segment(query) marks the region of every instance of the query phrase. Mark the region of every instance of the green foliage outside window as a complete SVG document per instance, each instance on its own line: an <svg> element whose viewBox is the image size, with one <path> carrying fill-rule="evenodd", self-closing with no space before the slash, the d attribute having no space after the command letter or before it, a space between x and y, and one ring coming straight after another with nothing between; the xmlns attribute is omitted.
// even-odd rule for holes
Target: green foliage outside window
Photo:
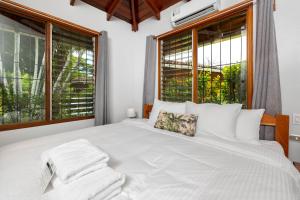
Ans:
<svg viewBox="0 0 300 200"><path fill-rule="evenodd" d="M44 53L44 38L39 35L32 35L12 31L0 30L0 77L0 124L7 124L12 123L36 121L44 119L44 101L45 97L44 92L44 59L43 61Z"/></svg>
<svg viewBox="0 0 300 200"><path fill-rule="evenodd" d="M242 72L242 66L245 66L245 63L241 63L237 64L234 64L230 66L224 66L220 72L215 72L199 70L198 73L198 103L217 103L221 104L234 103L243 103L243 105L246 105L246 96L245 79L244 81L241 74ZM186 76L180 78L176 77L170 78L166 80L165 88L164 89L163 100L177 101L179 100L172 98L184 94L184 100L191 101L192 99L192 76Z"/></svg>
<svg viewBox="0 0 300 200"><path fill-rule="evenodd" d="M14 31L0 30L0 124L24 123L28 122L45 120L45 40L43 35L38 33L31 35ZM63 119L82 116L89 116L93 115L94 98L94 61L93 40L90 36L88 39L88 45L85 46L83 41L81 44L74 44L64 39L53 41L52 68L52 115L53 119Z"/></svg>

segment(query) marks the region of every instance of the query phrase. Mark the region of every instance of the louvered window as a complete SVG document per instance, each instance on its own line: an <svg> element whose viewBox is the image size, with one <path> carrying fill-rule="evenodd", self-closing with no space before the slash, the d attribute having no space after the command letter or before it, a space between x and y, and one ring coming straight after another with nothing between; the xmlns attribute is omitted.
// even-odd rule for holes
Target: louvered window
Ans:
<svg viewBox="0 0 300 200"><path fill-rule="evenodd" d="M52 119L63 119L84 116L92 116L94 112L94 45L93 37L84 36L84 35L66 30L56 26L53 27L52 68Z"/></svg>
<svg viewBox="0 0 300 200"><path fill-rule="evenodd" d="M216 103L220 104L233 103L242 103L246 108L250 103L252 89L248 90L249 81L253 76L246 71L252 66L248 64L251 59L248 52L249 46L248 35L247 12L244 11L229 17L220 18L209 23L202 25L195 26L189 30L173 34L159 38L160 50L159 58L160 58L159 96L161 100L176 102L193 101L197 103Z"/></svg>
<svg viewBox="0 0 300 200"><path fill-rule="evenodd" d="M0 131L44 125L79 120L90 119L94 117L94 111L95 63L95 57L98 49L95 44L99 33L76 25L66 21L23 7L22 8L9 2L0 3ZM10 9L5 9L7 5Z"/></svg>
<svg viewBox="0 0 300 200"><path fill-rule="evenodd" d="M192 98L192 39L192 35L191 31L187 31L189 32L182 33L162 41L161 46L162 51L161 68L161 97L163 101L179 102L190 101Z"/></svg>

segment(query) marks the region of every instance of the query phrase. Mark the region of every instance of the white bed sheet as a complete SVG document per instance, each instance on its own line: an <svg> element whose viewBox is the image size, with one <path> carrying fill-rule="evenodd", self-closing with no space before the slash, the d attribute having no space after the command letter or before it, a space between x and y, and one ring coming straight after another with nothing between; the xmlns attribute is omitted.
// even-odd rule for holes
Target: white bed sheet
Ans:
<svg viewBox="0 0 300 200"><path fill-rule="evenodd" d="M109 165L113 168L125 174L127 179L123 194L115 199L152 200L234 200L300 200L300 175L289 160L285 158L283 152L278 143L274 142L264 142L260 145L253 145L228 141L205 135L192 138L152 128L141 120L128 120L121 123L106 126L90 128L16 143L0 148L0 200L40 200L42 196L40 189L40 156L43 151L60 144L79 138L85 138L107 152L111 157Z"/></svg>

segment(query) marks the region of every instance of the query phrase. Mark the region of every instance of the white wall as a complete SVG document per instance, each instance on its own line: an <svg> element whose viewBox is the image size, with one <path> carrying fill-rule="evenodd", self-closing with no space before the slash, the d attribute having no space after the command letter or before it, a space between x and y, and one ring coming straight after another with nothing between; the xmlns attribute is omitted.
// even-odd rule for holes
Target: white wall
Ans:
<svg viewBox="0 0 300 200"><path fill-rule="evenodd" d="M275 21L276 27L278 48L280 69L282 95L283 107L283 113L290 115L290 134L300 135L300 126L292 124L292 113L300 113L300 77L299 79L300 71L300 24L298 21L300 18L300 12L297 11L297 9L300 5L300 0L289 0L288 2L285 0L277 0L277 10L275 13ZM290 144L290 155L291 159L300 162L300 143L291 141Z"/></svg>
<svg viewBox="0 0 300 200"><path fill-rule="evenodd" d="M37 1L27 0L14 0L14 1L81 25L98 31L107 30L109 35L110 57L110 73L109 82L110 92L109 96L110 102L110 110L112 122L117 122L125 118L125 112L128 107L135 107L141 117L143 86L145 48L145 37L152 34L155 35L171 30L169 19L173 8L168 9L162 12L160 21L153 19L149 19L141 23L137 33L132 32L129 24L117 19L107 22L105 13L86 4L76 0L76 5L71 7L68 0L41 0ZM285 0L277 0L277 10L275 13L275 20L277 31L281 81L283 105L283 111L285 114L300 113L300 80L298 77L300 73L300 57L297 52L300 52L300 24L295 21L300 18L300 13L295 10L300 6L299 0L291 0L287 4ZM12 131L4 133L0 133L0 144L11 142L22 139L60 132L64 130L70 130L93 125L92 120L87 120L80 123L71 123L67 126L62 124L28 129ZM292 159L300 161L300 143L291 142L290 154ZM242 0L221 0L222 9L241 1ZM300 135L300 126L291 125L291 134L296 134ZM175 7L183 3L178 3Z"/></svg>

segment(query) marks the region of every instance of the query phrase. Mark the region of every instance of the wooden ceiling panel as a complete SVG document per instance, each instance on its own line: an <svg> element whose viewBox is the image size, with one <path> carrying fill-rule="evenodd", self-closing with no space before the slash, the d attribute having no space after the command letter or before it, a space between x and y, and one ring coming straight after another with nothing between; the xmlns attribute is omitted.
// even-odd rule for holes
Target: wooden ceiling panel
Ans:
<svg viewBox="0 0 300 200"><path fill-rule="evenodd" d="M125 21L129 23L131 22L132 18L131 14L130 5L126 4L128 3L123 3L126 1L122 1L121 5L117 8L116 12L116 16L115 14L116 18L118 16L122 16L124 20L125 19L126 19Z"/></svg>
<svg viewBox="0 0 300 200"><path fill-rule="evenodd" d="M79 0L81 1L86 3L103 11L106 11L106 8L111 1L112 0L99 0L101 1L95 0ZM78 0L75 0L75 5L73 6L76 6L76 1L80 1Z"/></svg>
<svg viewBox="0 0 300 200"><path fill-rule="evenodd" d="M111 20L113 16L118 18L131 24L132 24L132 30L137 32L138 28L138 24L143 21L149 18L154 17L158 20L160 19L160 12L169 7L181 1L182 0L80 0L82 1L107 13L107 20ZM76 6L76 1L80 1L78 0L70 0L70 6Z"/></svg>
<svg viewBox="0 0 300 200"><path fill-rule="evenodd" d="M149 18L152 17L152 12L151 12L149 8L148 10L148 5L143 1L142 2L139 6L139 12L138 17L139 15L140 22L144 21L144 20Z"/></svg>
<svg viewBox="0 0 300 200"><path fill-rule="evenodd" d="M119 7L122 2L122 0L114 0L110 3L109 3L106 9L107 13L107 20L109 21L112 17L116 11L118 7Z"/></svg>

